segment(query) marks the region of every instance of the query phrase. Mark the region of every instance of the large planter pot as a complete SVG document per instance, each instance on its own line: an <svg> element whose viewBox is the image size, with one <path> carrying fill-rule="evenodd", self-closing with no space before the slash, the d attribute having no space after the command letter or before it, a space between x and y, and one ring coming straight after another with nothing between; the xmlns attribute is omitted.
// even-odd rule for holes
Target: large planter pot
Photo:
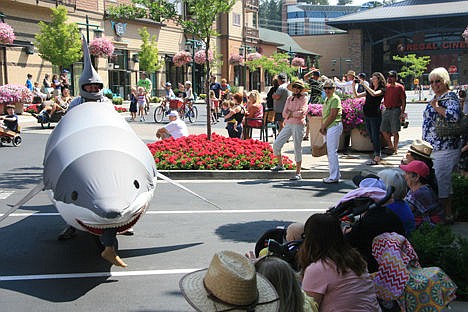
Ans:
<svg viewBox="0 0 468 312"><path fill-rule="evenodd" d="M351 145L352 149L356 151L360 151L364 152L373 151L373 147L369 137L367 136L363 136L358 129L352 129L351 132Z"/></svg>
<svg viewBox="0 0 468 312"><path fill-rule="evenodd" d="M5 113L5 104L4 103L0 103L0 115L6 114Z"/></svg>

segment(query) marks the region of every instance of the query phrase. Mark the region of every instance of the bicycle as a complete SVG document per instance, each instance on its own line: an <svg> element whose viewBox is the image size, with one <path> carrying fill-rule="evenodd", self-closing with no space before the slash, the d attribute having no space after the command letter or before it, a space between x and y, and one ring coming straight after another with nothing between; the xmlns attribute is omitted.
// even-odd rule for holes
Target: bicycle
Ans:
<svg viewBox="0 0 468 312"><path fill-rule="evenodd" d="M179 116L183 121L186 116L191 124L197 121L198 115L198 110L193 104L185 103L179 99L163 99L160 104L156 108L154 114L154 119L156 123L161 123L166 115L172 110L178 110Z"/></svg>
<svg viewBox="0 0 468 312"><path fill-rule="evenodd" d="M189 102L182 102L182 104L178 109L179 115L182 120L184 120L186 116L188 118L190 123L195 123L198 117L198 109L194 106L192 101L187 101Z"/></svg>
<svg viewBox="0 0 468 312"><path fill-rule="evenodd" d="M170 111L168 108L169 99L163 99L159 105L155 108L154 115L154 119L156 123L160 123L162 122L164 118Z"/></svg>

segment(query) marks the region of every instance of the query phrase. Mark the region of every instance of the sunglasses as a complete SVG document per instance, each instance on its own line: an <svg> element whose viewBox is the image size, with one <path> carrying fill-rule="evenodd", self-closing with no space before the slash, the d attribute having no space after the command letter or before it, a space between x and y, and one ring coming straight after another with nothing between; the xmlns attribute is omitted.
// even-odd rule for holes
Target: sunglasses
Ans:
<svg viewBox="0 0 468 312"><path fill-rule="evenodd" d="M442 81L440 80L433 80L435 81L430 81L430 84L439 83Z"/></svg>
<svg viewBox="0 0 468 312"><path fill-rule="evenodd" d="M330 90L334 89L334 87L323 87L324 90Z"/></svg>

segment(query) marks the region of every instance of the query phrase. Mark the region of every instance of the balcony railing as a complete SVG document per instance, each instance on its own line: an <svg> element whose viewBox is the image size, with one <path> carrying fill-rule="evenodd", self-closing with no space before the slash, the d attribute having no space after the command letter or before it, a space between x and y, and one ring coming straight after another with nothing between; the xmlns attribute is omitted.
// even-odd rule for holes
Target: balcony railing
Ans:
<svg viewBox="0 0 468 312"><path fill-rule="evenodd" d="M259 0L244 0L244 8L246 11L247 12L258 12L259 6Z"/></svg>
<svg viewBox="0 0 468 312"><path fill-rule="evenodd" d="M50 4L55 4L55 6L62 5L69 7L73 7L76 11L76 0L36 0L36 4L38 5L42 2Z"/></svg>
<svg viewBox="0 0 468 312"><path fill-rule="evenodd" d="M255 28L245 27L244 28L244 37L247 39L259 39L259 30Z"/></svg>

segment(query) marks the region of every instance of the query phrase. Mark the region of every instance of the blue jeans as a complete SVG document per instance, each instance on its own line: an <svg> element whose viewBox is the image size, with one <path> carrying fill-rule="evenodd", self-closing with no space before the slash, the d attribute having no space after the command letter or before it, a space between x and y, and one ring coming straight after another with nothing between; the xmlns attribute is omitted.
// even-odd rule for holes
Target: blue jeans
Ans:
<svg viewBox="0 0 468 312"><path fill-rule="evenodd" d="M243 128L242 123L238 123L236 130L238 131L235 131L233 123L227 123L227 128L228 134L230 138L241 138L242 132L243 132Z"/></svg>
<svg viewBox="0 0 468 312"><path fill-rule="evenodd" d="M380 128L382 120L382 118L380 117L365 117L366 129L370 137L373 147L374 152L374 156L381 156L381 151L380 132Z"/></svg>

